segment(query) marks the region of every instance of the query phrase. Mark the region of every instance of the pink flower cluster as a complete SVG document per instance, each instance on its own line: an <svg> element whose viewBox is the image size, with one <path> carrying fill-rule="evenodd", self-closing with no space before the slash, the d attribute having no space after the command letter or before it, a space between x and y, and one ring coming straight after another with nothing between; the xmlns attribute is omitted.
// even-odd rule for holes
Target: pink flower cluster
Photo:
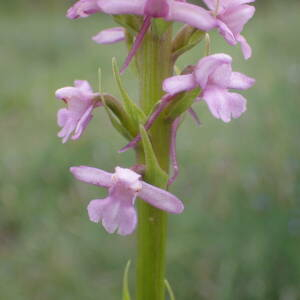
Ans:
<svg viewBox="0 0 300 300"><path fill-rule="evenodd" d="M67 17L71 19L84 18L95 13L103 13L111 15L137 15L154 18L163 18L168 21L176 21L184 23L204 31L208 31L216 27L219 32L230 45L235 45L240 42L245 59L248 59L251 55L251 48L244 37L241 33L245 24L252 18L255 12L255 8L247 4L256 0L203 0L209 9L208 11L199 6L191 4L184 0L91 0L79 0L67 11ZM121 36L121 32L115 36L115 28L103 31L102 36L105 43L114 43L122 40ZM102 43L102 38L98 42L96 38L97 43Z"/></svg>
<svg viewBox="0 0 300 300"><path fill-rule="evenodd" d="M84 18L96 13L102 13L112 15L132 15L143 16L144 20L126 60L122 70L126 68L136 53L152 23L152 18L161 18L167 21L178 21L206 32L216 27L219 32L231 46L240 43L245 60L251 57L252 50L242 33L245 24L254 16L255 8L248 4L256 0L203 0L207 6L208 10L183 0L79 0L67 11L67 17L71 19ZM133 232L137 223L137 216L134 206L137 196L151 205L167 212L177 214L181 213L184 207L181 201L169 192L151 185L141 180L141 175L130 169L116 167L114 174L99 169L83 166L70 168L72 174L79 180L108 189L108 197L91 201L88 206L88 214L91 221L102 224L109 233L116 232L121 235L127 235ZM220 53L207 56L201 59L196 65L189 69L189 73L170 77L163 82L163 89L166 93L144 125L146 131L150 128L161 113L178 95L194 90L199 94L195 101L204 100L213 116L225 122L229 122L234 118L239 118L246 110L246 99L241 95L230 90L247 90L255 83L254 79L243 74L232 71L232 58L228 55ZM91 120L93 111L97 107L102 106L100 94L94 92L87 81L76 80L73 87L65 87L56 91L56 97L66 103L67 107L59 110L57 116L57 121L61 129L58 134L64 144L70 137L74 140L80 137ZM122 27L116 27L101 31L92 38L97 44L110 44L125 40L126 30ZM178 166L176 158L176 132L179 126L180 121L178 117L174 122L172 127L170 157L175 172L169 181L171 185L178 173ZM124 151L135 146L142 139L139 135L120 151ZM187 110L195 117L195 114L191 107Z"/></svg>

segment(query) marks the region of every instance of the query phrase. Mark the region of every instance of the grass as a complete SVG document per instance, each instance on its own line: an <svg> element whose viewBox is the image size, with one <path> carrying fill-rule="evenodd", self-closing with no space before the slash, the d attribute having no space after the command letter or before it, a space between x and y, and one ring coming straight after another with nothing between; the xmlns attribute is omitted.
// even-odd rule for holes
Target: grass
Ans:
<svg viewBox="0 0 300 300"><path fill-rule="evenodd" d="M133 162L132 153L117 155L117 151L126 142L107 126L108 120L103 110L99 111L81 140L62 145L57 137L56 112L62 103L54 99L53 93L57 88L71 84L74 79L87 79L97 88L97 69L101 65L105 90L117 95L110 65L111 56L116 56L121 62L124 58L124 46L99 46L90 42L90 37L102 28L112 26L112 21L104 16L71 22L63 17L63 10L51 6L48 11L29 9L1 12L0 29L2 37L0 63L2 67L0 109L0 133L1 139L0 156L0 299L26 300L55 299L73 300L120 299L122 273L128 259L134 257L134 236L127 238L107 234L98 226L88 221L85 208L90 199L104 197L104 191L75 181L68 171L69 166L84 164L111 170L115 165L130 166ZM188 117L179 134L179 158L182 172L172 190L186 202L186 210L183 216L170 216L170 234L168 250L168 278L178 299L225 300L300 300L300 259L299 255L300 223L299 89L300 79L299 42L294 31L300 24L298 15L299 3L288 7L278 4L269 9L259 10L257 16L247 27L246 34L254 50L253 58L247 62L243 61L239 49L231 49L214 32L212 45L214 53L224 51L233 55L236 69L256 78L257 86L245 93L248 99L248 112L240 119L226 125L212 118L204 104L195 105L204 125L198 129ZM195 62L203 52L201 46L181 59L179 65ZM133 96L137 95L134 76L128 73L126 81Z"/></svg>

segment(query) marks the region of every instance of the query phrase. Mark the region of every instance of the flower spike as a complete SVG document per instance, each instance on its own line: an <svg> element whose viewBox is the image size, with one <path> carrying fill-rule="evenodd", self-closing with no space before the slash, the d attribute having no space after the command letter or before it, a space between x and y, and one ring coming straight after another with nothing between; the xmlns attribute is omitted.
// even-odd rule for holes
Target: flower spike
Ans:
<svg viewBox="0 0 300 300"><path fill-rule="evenodd" d="M150 204L158 208L174 214L178 214L182 212L184 208L183 204L177 197L166 191L142 181L140 175L129 169L116 167L114 174L98 169L86 166L70 167L71 173L79 180L91 184L107 188L109 192L109 196L104 199L97 199L90 202L87 208L90 220L96 223L102 223L107 232L112 233L116 232L121 235L130 235L134 230L137 223L137 215L134 206L136 197L139 197Z"/></svg>

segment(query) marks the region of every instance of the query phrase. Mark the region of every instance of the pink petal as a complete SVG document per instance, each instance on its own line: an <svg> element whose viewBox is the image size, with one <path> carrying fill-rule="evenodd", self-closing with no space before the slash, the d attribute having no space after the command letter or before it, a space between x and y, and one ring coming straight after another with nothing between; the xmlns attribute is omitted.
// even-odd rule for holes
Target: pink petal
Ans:
<svg viewBox="0 0 300 300"><path fill-rule="evenodd" d="M232 72L231 77L230 83L228 87L229 88L233 89L244 90L248 89L254 85L255 83L255 79L247 76L241 73L237 72Z"/></svg>
<svg viewBox="0 0 300 300"><path fill-rule="evenodd" d="M173 95L180 92L194 89L197 85L195 81L194 77L191 73L186 75L181 75L170 77L164 80L163 85L163 90L168 93Z"/></svg>
<svg viewBox="0 0 300 300"><path fill-rule="evenodd" d="M242 113L246 111L246 99L242 96L238 94L228 92L224 89L220 89L212 87L208 87L203 95L204 99L208 105L209 108L214 117L223 121L227 123L231 121L231 118L236 118L241 117Z"/></svg>
<svg viewBox="0 0 300 300"><path fill-rule="evenodd" d="M144 11L144 14L147 16L158 18L166 17L168 15L169 9L169 5L167 0L147 0Z"/></svg>
<svg viewBox="0 0 300 300"><path fill-rule="evenodd" d="M194 72L196 80L203 90L206 86L208 82L210 76L216 69L224 64L231 64L232 60L232 58L228 55L224 54L220 53L222 54L216 54L205 57L199 61L196 67Z"/></svg>
<svg viewBox="0 0 300 300"><path fill-rule="evenodd" d="M80 137L87 126L91 120L93 116L92 117L92 112L94 108L94 105L91 105L86 111L78 122L76 128L75 127L75 132L73 136L72 137L73 140L80 138Z"/></svg>
<svg viewBox="0 0 300 300"><path fill-rule="evenodd" d="M74 177L79 180L90 184L97 185L103 187L109 188L112 184L113 183L112 178L112 174L96 168L85 166L79 166L77 167L71 167L70 170Z"/></svg>
<svg viewBox="0 0 300 300"><path fill-rule="evenodd" d="M147 0L99 0L97 1L98 5L104 13L113 15L132 14L143 15L144 13L144 8L146 1Z"/></svg>
<svg viewBox="0 0 300 300"><path fill-rule="evenodd" d="M206 10L198 6L191 4L177 1L173 1L170 7L169 15L166 19L173 21L178 21L189 25L199 29L205 31L211 30L212 28L216 27L216 19Z"/></svg>
<svg viewBox="0 0 300 300"><path fill-rule="evenodd" d="M212 85L212 84L217 86L221 88L227 88L230 83L231 78L232 70L231 64L221 64L221 65L217 67L215 71L210 75L209 80L209 84Z"/></svg>
<svg viewBox="0 0 300 300"><path fill-rule="evenodd" d="M125 207L121 202L110 197L106 197L108 198L92 200L87 207L89 218L92 222L99 223L102 221L102 224L106 231L112 234L118 229L118 234L123 235L127 235L131 234L134 230L136 226L137 222L137 217L136 212L133 206Z"/></svg>
<svg viewBox="0 0 300 300"><path fill-rule="evenodd" d="M237 44L236 38L235 37L233 33L227 25L223 22L219 20L217 22L220 35L232 46Z"/></svg>
<svg viewBox="0 0 300 300"><path fill-rule="evenodd" d="M116 167L115 170L115 175L118 180L119 181L127 185L127 187L134 191L137 191L141 189L141 184L139 180L141 177L141 175L131 170L126 168Z"/></svg>
<svg viewBox="0 0 300 300"><path fill-rule="evenodd" d="M76 122L70 117L69 117L61 131L59 131L58 136L58 137L62 138L62 143L66 143L68 140L71 134L74 130L76 126Z"/></svg>
<svg viewBox="0 0 300 300"><path fill-rule="evenodd" d="M228 101L228 105L231 113L231 116L234 118L239 118L247 109L247 101L242 95L235 93L228 93L227 97Z"/></svg>
<svg viewBox="0 0 300 300"><path fill-rule="evenodd" d="M69 113L67 109L63 108L64 109L60 109L57 114L57 122L60 127L63 127L67 122L69 118Z"/></svg>
<svg viewBox="0 0 300 300"><path fill-rule="evenodd" d="M97 199L90 201L90 202L87 208L90 221L95 222L93 223L98 223L102 220L103 216L103 210L105 206L109 204L110 200L110 198L107 198L103 199Z"/></svg>
<svg viewBox="0 0 300 300"><path fill-rule="evenodd" d="M238 6L242 4L248 3L255 2L255 0L220 0L220 10L221 12L229 8ZM213 1L216 3L217 0L210 0ZM215 3L214 10L216 6L216 4ZM203 0L206 1L211 1L209 0Z"/></svg>
<svg viewBox="0 0 300 300"><path fill-rule="evenodd" d="M255 8L254 6L246 5L238 5L240 6L235 6L226 10L222 15L218 16L228 27L232 31L235 36L242 32L244 26L253 16L255 12Z"/></svg>
<svg viewBox="0 0 300 300"><path fill-rule="evenodd" d="M92 40L99 44L111 44L119 42L124 40L125 38L125 29L122 27L114 27L116 28L112 28L104 30L100 32L92 38Z"/></svg>
<svg viewBox="0 0 300 300"><path fill-rule="evenodd" d="M65 88L58 89L55 93L56 98L59 98L57 99L68 101L68 99L74 98L78 98L78 89L75 87L63 87Z"/></svg>
<svg viewBox="0 0 300 300"><path fill-rule="evenodd" d="M154 206L158 208L174 214L180 214L184 210L184 206L182 202L177 197L170 193L157 187L156 187L144 182L142 182L142 189L138 194L138 196L142 198L145 201Z"/></svg>
<svg viewBox="0 0 300 300"><path fill-rule="evenodd" d="M81 90L82 92L87 93L93 94L93 91L91 86L88 81L84 80L75 80L74 83L74 87L75 87Z"/></svg>
<svg viewBox="0 0 300 300"><path fill-rule="evenodd" d="M134 230L137 221L136 214L134 207L135 197L136 199L137 192L132 190L126 181L120 180L117 174L113 175L117 175L117 179L113 184L109 191L109 201L103 210L102 215L103 213L102 223L106 230L111 233L115 232L118 227L118 233L124 235L130 234Z"/></svg>
<svg viewBox="0 0 300 300"><path fill-rule="evenodd" d="M71 19L84 18L89 16L90 15L101 11L97 4L97 0L79 0L70 8L68 10L66 16Z"/></svg>
<svg viewBox="0 0 300 300"><path fill-rule="evenodd" d="M133 206L129 206L131 207L123 208L122 215L123 216L119 218L119 223L118 234L125 236L128 235L132 234L136 227L137 223L137 216L135 208Z"/></svg>
<svg viewBox="0 0 300 300"><path fill-rule="evenodd" d="M246 39L242 35L238 35L237 37L237 41L240 43L243 54L245 59L249 59L252 55L252 51L251 47L248 43Z"/></svg>

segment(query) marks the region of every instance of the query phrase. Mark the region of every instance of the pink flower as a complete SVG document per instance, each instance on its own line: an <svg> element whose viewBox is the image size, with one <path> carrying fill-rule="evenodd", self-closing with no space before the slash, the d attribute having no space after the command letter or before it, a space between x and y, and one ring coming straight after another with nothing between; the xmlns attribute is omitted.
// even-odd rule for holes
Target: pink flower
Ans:
<svg viewBox="0 0 300 300"><path fill-rule="evenodd" d="M164 18L169 21L176 21L185 23L205 31L209 30L216 26L216 20L212 17L208 11L196 5L190 4L185 1L175 0L98 0L98 4L103 13L114 15L129 14L140 15L153 18Z"/></svg>
<svg viewBox="0 0 300 300"><path fill-rule="evenodd" d="M151 25L151 18L163 18L168 21L176 21L185 23L204 31L207 31L217 26L217 21L210 13L210 12L196 5L187 3L186 0L79 0L67 11L67 17L72 19L86 17L97 12L102 12L111 15L139 15L145 17L144 22L127 57L121 70L121 74L127 68L140 46L146 33ZM124 39L120 37L121 32L111 31L104 31L92 39L99 43L113 43ZM109 35L113 36L110 39ZM116 34L119 37L116 39Z"/></svg>
<svg viewBox="0 0 300 300"><path fill-rule="evenodd" d="M215 18L212 17L208 11L198 6L188 3L184 0L98 0L98 4L102 12L113 15L130 14L137 15L141 15L145 17L144 22L127 57L121 70L122 74L130 63L140 46L143 40L145 35L150 27L152 18L163 18L168 21L177 21L185 23L195 27L201 30L207 31L213 28L217 25Z"/></svg>
<svg viewBox="0 0 300 300"><path fill-rule="evenodd" d="M74 132L72 139L74 140L79 138L85 129L92 118L92 112L95 107L101 105L95 101L95 97L99 95L98 93L93 93L92 89L87 81L80 80L76 80L74 83L74 87L65 87L57 90L55 94L58 99L65 101L68 107L59 110L57 115L57 119L58 125L62 128L58 135L64 143L69 139L70 135Z"/></svg>
<svg viewBox="0 0 300 300"><path fill-rule="evenodd" d="M101 10L98 5L97 2L97 0L80 0L73 5L73 6L68 9L66 16L71 19L83 18L87 17L92 14L99 12L101 12Z"/></svg>
<svg viewBox="0 0 300 300"><path fill-rule="evenodd" d="M226 122L230 122L232 118L239 118L246 110L246 100L242 95L229 92L228 89L232 89L245 90L250 88L255 83L255 79L249 77L241 73L233 72L231 67L232 59L229 55L223 54L215 54L202 58L195 67L192 74L174 76L166 79L163 84L163 90L172 95L184 91L193 89L200 85L202 91L200 97L205 100L213 116Z"/></svg>
<svg viewBox="0 0 300 300"><path fill-rule="evenodd" d="M215 15L217 19L217 26L220 33L230 45L235 45L240 42L245 59L251 58L252 53L251 48L246 39L240 34L242 31L244 26L253 16L255 12L255 7L245 4L250 3L256 0L203 0L206 4L212 11L213 15Z"/></svg>
<svg viewBox="0 0 300 300"><path fill-rule="evenodd" d="M122 27L115 27L113 28L107 29L100 32L92 38L96 43L101 44L111 44L119 42L124 40L125 38L125 29Z"/></svg>
<svg viewBox="0 0 300 300"><path fill-rule="evenodd" d="M116 167L115 173L109 173L99 169L85 166L71 167L70 170L75 177L79 180L87 183L107 188L109 193L108 198L92 200L87 207L89 217L92 222L98 223L102 222L103 227L110 233L114 233L117 229L118 234L123 235L131 234L135 229L137 222L137 215L134 206L136 197L139 197L153 206L171 213L178 214L182 212L184 208L182 202L176 197L170 193L140 180L140 175L129 169Z"/></svg>

